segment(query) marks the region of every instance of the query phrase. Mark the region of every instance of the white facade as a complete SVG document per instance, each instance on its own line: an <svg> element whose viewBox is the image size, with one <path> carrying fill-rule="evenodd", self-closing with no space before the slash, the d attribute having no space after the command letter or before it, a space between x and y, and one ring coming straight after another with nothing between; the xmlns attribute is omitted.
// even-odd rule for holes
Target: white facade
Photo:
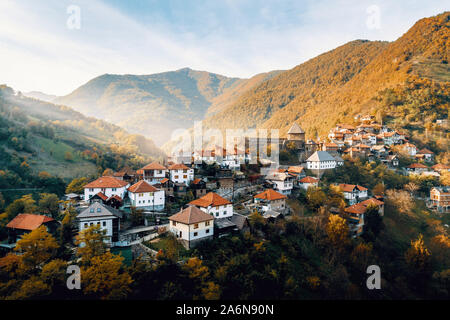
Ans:
<svg viewBox="0 0 450 320"><path fill-rule="evenodd" d="M189 186L190 182L194 180L194 169L190 168L186 169L173 169L169 170L170 172L170 180L176 183L181 183L187 185L185 186Z"/></svg>
<svg viewBox="0 0 450 320"><path fill-rule="evenodd" d="M79 230L80 232L94 225L98 225L100 226L100 230L106 230L106 234L107 238L104 242L111 243L111 238L113 234L113 222L114 218L112 217L93 217L91 218L80 218L79 221Z"/></svg>
<svg viewBox="0 0 450 320"><path fill-rule="evenodd" d="M307 169L321 169L319 170L334 169L336 166L336 161L334 160L332 161L307 161Z"/></svg>
<svg viewBox="0 0 450 320"><path fill-rule="evenodd" d="M208 221L200 222L196 224L186 224L178 222L171 220L170 223L170 231L178 238L189 242L191 241L213 236L214 232L213 220Z"/></svg>
<svg viewBox="0 0 450 320"><path fill-rule="evenodd" d="M111 188L107 187L103 188L85 188L84 190L85 194L84 196L86 201L90 199L93 196L100 192L101 192L107 196L108 198L112 196L116 195L124 199L125 196L127 192L127 188L129 187L129 183L128 185L123 187L117 188Z"/></svg>
<svg viewBox="0 0 450 320"><path fill-rule="evenodd" d="M211 215L215 218L223 218L232 217L233 215L233 206L232 204L229 204L225 205L217 206L199 207L202 211Z"/></svg>
<svg viewBox="0 0 450 320"><path fill-rule="evenodd" d="M161 170L156 169L158 170L145 170L143 175L143 179L149 183L151 184L155 184L160 182L160 180L166 177L167 170L159 169Z"/></svg>
<svg viewBox="0 0 450 320"><path fill-rule="evenodd" d="M131 203L131 205L137 208L144 209L155 210L159 211L164 209L165 205L165 197L164 190L159 190L154 192L129 192L129 196Z"/></svg>

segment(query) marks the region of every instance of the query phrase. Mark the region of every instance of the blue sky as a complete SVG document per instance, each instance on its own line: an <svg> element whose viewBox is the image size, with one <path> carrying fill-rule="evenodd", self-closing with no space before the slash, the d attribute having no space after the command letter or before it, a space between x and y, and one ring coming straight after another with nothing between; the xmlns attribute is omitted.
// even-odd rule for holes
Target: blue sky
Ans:
<svg viewBox="0 0 450 320"><path fill-rule="evenodd" d="M37 90L51 94L64 95L96 76L106 73L129 74L147 74L189 67L235 77L250 77L258 73L278 69L289 69L319 54L355 39L384 40L392 41L399 37L419 19L437 14L449 9L450 1L375 1L357 1L223 0L219 1L181 0L174 1L138 0L121 1L117 0L1 0L0 8L0 83L5 83L18 90L26 91ZM70 16L66 8L75 4L80 10L80 29L69 29L66 24ZM373 25L374 9L377 15L377 23Z"/></svg>

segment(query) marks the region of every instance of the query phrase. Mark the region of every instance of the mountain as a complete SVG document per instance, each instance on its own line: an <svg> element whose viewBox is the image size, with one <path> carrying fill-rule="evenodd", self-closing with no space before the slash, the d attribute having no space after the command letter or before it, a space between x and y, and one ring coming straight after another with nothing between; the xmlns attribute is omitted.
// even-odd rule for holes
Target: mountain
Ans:
<svg viewBox="0 0 450 320"><path fill-rule="evenodd" d="M117 126L95 118L85 116L70 108L26 97L19 93L15 94L13 89L3 85L0 89L0 166L3 170L7 169L21 176L25 174L29 179L29 172L23 168L28 167L34 175L44 171L53 176L64 178L70 178L100 173L107 168L115 170L127 165L137 168L150 160L160 160L165 158L165 154L150 140L141 135L131 134Z"/></svg>
<svg viewBox="0 0 450 320"><path fill-rule="evenodd" d="M277 73L276 71L270 73L258 75L250 79L230 78L212 73L185 68L180 70L148 75L118 75L106 74L93 79L66 96L55 99L55 103L69 106L87 115L103 119L116 124L132 132L142 134L152 138L156 143L160 144L168 140L175 129L191 127L195 120L202 120L207 112L213 113L227 106L229 101L234 101L242 92Z"/></svg>
<svg viewBox="0 0 450 320"><path fill-rule="evenodd" d="M401 127L416 126L420 129L428 122L440 117L448 118L450 69L448 63L450 23L450 14L447 12L436 16L419 20L410 30L394 42L387 42L360 40L353 41L321 55L280 74L243 93L234 103L205 119L203 127L224 128L279 128L281 137L286 133L292 122L297 121L311 138L315 138L317 134L325 135L332 126L339 122L353 122L355 115L365 112L374 114Z"/></svg>
<svg viewBox="0 0 450 320"><path fill-rule="evenodd" d="M30 92L22 92L23 95L27 97L32 98L39 100L41 100L47 102L51 102L58 97L55 95L51 95L38 91L32 91Z"/></svg>

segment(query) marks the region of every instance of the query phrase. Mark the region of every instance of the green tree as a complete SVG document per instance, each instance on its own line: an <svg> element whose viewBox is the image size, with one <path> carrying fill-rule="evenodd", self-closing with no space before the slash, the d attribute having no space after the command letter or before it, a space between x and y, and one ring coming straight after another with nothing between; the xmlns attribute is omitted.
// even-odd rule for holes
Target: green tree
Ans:
<svg viewBox="0 0 450 320"><path fill-rule="evenodd" d="M56 218L58 217L59 209L59 199L57 195L55 194L44 193L39 196L41 196L38 204L39 210L42 214Z"/></svg>

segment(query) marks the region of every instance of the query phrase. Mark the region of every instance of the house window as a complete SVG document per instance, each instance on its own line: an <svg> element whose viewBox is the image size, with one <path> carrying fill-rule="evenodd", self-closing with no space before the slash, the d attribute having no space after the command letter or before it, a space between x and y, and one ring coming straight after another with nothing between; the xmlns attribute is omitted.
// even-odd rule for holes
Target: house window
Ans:
<svg viewBox="0 0 450 320"><path fill-rule="evenodd" d="M206 221L205 224L205 226L209 226L210 225L210 221Z"/></svg>
<svg viewBox="0 0 450 320"><path fill-rule="evenodd" d="M90 213L94 213L94 208L90 208Z"/></svg>
<svg viewBox="0 0 450 320"><path fill-rule="evenodd" d="M183 178L186 179L187 179L187 175L183 175Z"/></svg>
<svg viewBox="0 0 450 320"><path fill-rule="evenodd" d="M194 224L194 229L198 229L199 228L199 224Z"/></svg>
<svg viewBox="0 0 450 320"><path fill-rule="evenodd" d="M84 228L87 228L88 227L88 223L84 223Z"/></svg>
<svg viewBox="0 0 450 320"><path fill-rule="evenodd" d="M175 226L176 226L176 221L172 221L172 225Z"/></svg>
<svg viewBox="0 0 450 320"><path fill-rule="evenodd" d="M100 222L97 222L97 225L100 226Z"/></svg>
<svg viewBox="0 0 450 320"><path fill-rule="evenodd" d="M143 197L143 193L141 193L140 192L139 197Z"/></svg>
<svg viewBox="0 0 450 320"><path fill-rule="evenodd" d="M106 227L106 221L103 221L103 226Z"/></svg>
<svg viewBox="0 0 450 320"><path fill-rule="evenodd" d="M206 229L205 233L209 233L210 231L210 229Z"/></svg>
<svg viewBox="0 0 450 320"><path fill-rule="evenodd" d="M101 208L97 208L97 212L101 212Z"/></svg>
<svg viewBox="0 0 450 320"><path fill-rule="evenodd" d="M94 192L94 189L92 188L88 190L91 192Z"/></svg>
<svg viewBox="0 0 450 320"><path fill-rule="evenodd" d="M216 212L216 217L220 216L219 215L219 212Z"/></svg>
<svg viewBox="0 0 450 320"><path fill-rule="evenodd" d="M194 232L193 236L195 237L198 236L198 232Z"/></svg>

